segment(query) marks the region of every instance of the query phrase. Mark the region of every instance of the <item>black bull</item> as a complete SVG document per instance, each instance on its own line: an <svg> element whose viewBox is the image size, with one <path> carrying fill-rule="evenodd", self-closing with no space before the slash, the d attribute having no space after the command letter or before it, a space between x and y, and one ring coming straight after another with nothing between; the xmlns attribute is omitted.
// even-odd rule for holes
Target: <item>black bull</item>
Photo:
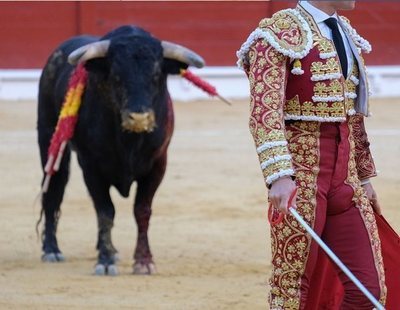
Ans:
<svg viewBox="0 0 400 310"><path fill-rule="evenodd" d="M47 192L42 195L42 213L45 217L42 248L44 253L42 257L43 261L63 261L64 257L59 248L56 236L57 224L60 213L60 206L68 179L71 150L76 151L79 164L83 171L84 180L95 207L98 223L98 260L95 271L98 274L113 274L117 272L115 265L117 252L111 241L111 233L115 211L109 192L111 186L115 187L123 197L128 197L132 182L137 181L137 191L134 203L134 216L137 222L138 234L136 249L134 253L134 273L147 274L156 272L148 240L148 230L153 197L164 176L167 160L167 150L172 134L174 121L172 104L167 87L167 74L176 74L190 65L200 67L204 65L202 58L193 52L181 46L168 42L158 40L142 29L131 26L123 26L112 31L100 39L92 36L74 37L61 44L49 58L41 76L39 88L38 121L38 136L42 167L46 165L49 144L57 123L58 117L67 88L69 76L77 63L84 62L88 73L88 77L75 132L66 149L58 172L52 176Z"/></svg>

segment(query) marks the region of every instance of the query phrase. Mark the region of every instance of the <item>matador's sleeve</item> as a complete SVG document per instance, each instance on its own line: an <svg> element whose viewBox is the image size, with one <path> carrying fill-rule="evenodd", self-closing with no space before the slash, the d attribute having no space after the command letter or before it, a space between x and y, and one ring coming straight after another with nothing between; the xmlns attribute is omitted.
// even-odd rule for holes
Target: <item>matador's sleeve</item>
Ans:
<svg viewBox="0 0 400 310"><path fill-rule="evenodd" d="M360 114L355 114L357 115L350 117L352 118L351 123L355 145L355 154L356 164L358 176L360 180L364 180L373 177L377 175L376 169L373 158L370 151L370 145L367 134L365 129L364 120L364 116Z"/></svg>
<svg viewBox="0 0 400 310"><path fill-rule="evenodd" d="M294 171L291 160L291 156L288 149L285 134L283 115L283 107L285 100L285 91L287 76L288 62L288 58L280 53L264 40L258 40L250 48L248 56L249 61L247 74L249 78L251 101L249 127L254 140L259 159L265 180L268 186L281 177L294 175Z"/></svg>
<svg viewBox="0 0 400 310"><path fill-rule="evenodd" d="M238 59L238 65L246 71L250 84L251 103L249 127L254 140L265 180L268 186L281 177L295 175L285 133L283 108L285 103L285 91L290 61L304 58L312 48L312 32L307 23L295 9L287 9L275 13L272 17L261 20L257 29L252 32L237 53Z"/></svg>

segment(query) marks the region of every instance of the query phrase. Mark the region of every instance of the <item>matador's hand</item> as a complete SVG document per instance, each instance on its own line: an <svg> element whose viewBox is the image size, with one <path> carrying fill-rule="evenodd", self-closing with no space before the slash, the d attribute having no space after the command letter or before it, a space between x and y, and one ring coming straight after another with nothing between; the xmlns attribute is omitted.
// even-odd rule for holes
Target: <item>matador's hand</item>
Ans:
<svg viewBox="0 0 400 310"><path fill-rule="evenodd" d="M363 185L362 186L366 192L368 198L374 211L379 215L381 215L381 209L380 205L378 201L377 195L371 183L369 182Z"/></svg>
<svg viewBox="0 0 400 310"><path fill-rule="evenodd" d="M284 214L288 214L288 202L292 193L296 189L296 185L294 181L289 177L284 177L279 179L273 183L269 192L269 200L272 204L274 208L275 208ZM293 203L297 202L296 201L296 195L293 199Z"/></svg>

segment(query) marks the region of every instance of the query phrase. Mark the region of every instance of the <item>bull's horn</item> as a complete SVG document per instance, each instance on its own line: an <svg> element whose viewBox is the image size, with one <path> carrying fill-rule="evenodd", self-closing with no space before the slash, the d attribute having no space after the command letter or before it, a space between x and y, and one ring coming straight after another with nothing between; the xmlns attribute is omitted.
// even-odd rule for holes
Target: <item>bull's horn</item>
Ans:
<svg viewBox="0 0 400 310"><path fill-rule="evenodd" d="M174 59L187 64L192 65L198 68L204 67L205 63L205 62L203 58L199 55L187 48L177 44L166 41L162 41L161 43L163 48L163 54L165 58L167 58Z"/></svg>
<svg viewBox="0 0 400 310"><path fill-rule="evenodd" d="M73 65L74 65L78 63L84 62L91 59L96 58L104 57L107 53L110 44L110 40L101 40L103 41L94 42L83 46L73 51L68 57L68 62Z"/></svg>

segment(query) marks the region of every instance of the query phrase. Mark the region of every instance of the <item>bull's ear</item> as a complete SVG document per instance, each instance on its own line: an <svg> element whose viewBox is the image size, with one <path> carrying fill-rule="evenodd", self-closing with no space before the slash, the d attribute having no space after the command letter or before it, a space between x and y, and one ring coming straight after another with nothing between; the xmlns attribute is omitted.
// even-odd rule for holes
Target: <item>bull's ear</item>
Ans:
<svg viewBox="0 0 400 310"><path fill-rule="evenodd" d="M186 69L188 68L188 64L172 59L166 58L164 58L163 65L163 72L166 74L180 74L180 70L182 69Z"/></svg>
<svg viewBox="0 0 400 310"><path fill-rule="evenodd" d="M92 72L100 75L107 76L110 70L110 67L108 59L105 57L101 57L103 58L95 58L88 60L85 64L85 68L90 72Z"/></svg>

